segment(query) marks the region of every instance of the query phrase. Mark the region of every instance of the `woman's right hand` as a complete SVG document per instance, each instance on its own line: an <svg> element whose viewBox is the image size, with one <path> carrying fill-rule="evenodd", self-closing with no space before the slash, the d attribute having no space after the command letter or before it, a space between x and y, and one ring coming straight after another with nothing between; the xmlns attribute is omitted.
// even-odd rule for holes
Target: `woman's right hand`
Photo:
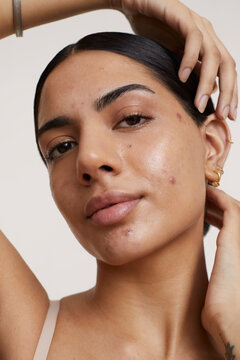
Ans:
<svg viewBox="0 0 240 360"><path fill-rule="evenodd" d="M187 80L192 70L197 66L197 71L200 71L200 79L198 88L195 99L195 106L203 113L207 101L216 87L216 77L219 76L219 90L220 92L216 112L218 117L224 119L228 117L233 120L236 118L238 99L236 66L235 62L219 38L217 37L211 24L207 19L200 16L194 12L177 0L111 0L112 7L120 11L126 16L130 23L134 32L138 34L149 38L158 42L172 50L178 53L183 53L181 64L179 71L179 78L184 82Z"/></svg>

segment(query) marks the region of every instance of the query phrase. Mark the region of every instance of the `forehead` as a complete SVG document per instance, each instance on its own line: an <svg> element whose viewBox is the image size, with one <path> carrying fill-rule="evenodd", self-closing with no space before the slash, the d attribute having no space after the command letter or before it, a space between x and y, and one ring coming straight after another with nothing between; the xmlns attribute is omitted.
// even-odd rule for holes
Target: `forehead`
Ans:
<svg viewBox="0 0 240 360"><path fill-rule="evenodd" d="M55 68L46 80L42 90L39 109L39 127L44 118L54 115L50 112L62 112L63 108L73 108L76 104L83 103L81 105L92 104L94 100L101 96L105 93L115 88L132 83L137 83L156 88L163 88L163 86L155 76L151 72L148 68L129 57L106 51L92 50L90 51L83 51L76 54L72 55ZM167 96L171 96L170 92L165 89Z"/></svg>
<svg viewBox="0 0 240 360"><path fill-rule="evenodd" d="M150 76L152 76L150 71L147 67L135 60L129 57L123 55L108 51L98 50L84 50L86 51L81 51L73 55L71 55L54 69L48 77L45 83L50 83L58 81L68 81L69 79L73 80L75 79L79 81L80 76L82 80L88 80L95 79L97 72L99 76L107 73L110 75L116 74L117 77L120 73L122 77L124 73L131 74L132 71ZM108 76L105 80L107 80Z"/></svg>

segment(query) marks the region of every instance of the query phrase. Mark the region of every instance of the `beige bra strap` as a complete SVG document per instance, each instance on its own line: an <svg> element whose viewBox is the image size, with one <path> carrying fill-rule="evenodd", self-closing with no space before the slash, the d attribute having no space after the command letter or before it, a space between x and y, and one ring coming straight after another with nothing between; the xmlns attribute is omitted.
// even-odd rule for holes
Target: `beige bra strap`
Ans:
<svg viewBox="0 0 240 360"><path fill-rule="evenodd" d="M49 307L39 340L35 353L33 360L46 360L50 347L54 333L55 328L59 310L60 304L60 300L50 300Z"/></svg>

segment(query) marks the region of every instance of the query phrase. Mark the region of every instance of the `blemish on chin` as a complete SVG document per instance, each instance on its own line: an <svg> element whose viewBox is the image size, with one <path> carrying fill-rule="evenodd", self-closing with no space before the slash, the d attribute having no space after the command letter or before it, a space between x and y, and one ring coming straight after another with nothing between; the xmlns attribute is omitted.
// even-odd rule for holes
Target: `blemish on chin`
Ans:
<svg viewBox="0 0 240 360"><path fill-rule="evenodd" d="M133 232L134 231L130 229L126 229L125 231L124 229L124 235L127 236L131 235Z"/></svg>
<svg viewBox="0 0 240 360"><path fill-rule="evenodd" d="M169 181L171 184L175 184L176 182L176 180L174 176L170 176L172 177L169 177Z"/></svg>

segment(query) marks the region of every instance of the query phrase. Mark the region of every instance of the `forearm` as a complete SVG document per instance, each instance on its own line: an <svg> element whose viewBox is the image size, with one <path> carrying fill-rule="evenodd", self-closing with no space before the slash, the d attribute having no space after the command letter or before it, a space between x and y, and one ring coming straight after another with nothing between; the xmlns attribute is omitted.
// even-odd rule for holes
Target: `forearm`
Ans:
<svg viewBox="0 0 240 360"><path fill-rule="evenodd" d="M54 21L69 17L86 12L100 9L109 8L110 0L22 0L22 9L23 29L26 29ZM0 0L0 38L5 37L14 33L13 18L12 0Z"/></svg>

